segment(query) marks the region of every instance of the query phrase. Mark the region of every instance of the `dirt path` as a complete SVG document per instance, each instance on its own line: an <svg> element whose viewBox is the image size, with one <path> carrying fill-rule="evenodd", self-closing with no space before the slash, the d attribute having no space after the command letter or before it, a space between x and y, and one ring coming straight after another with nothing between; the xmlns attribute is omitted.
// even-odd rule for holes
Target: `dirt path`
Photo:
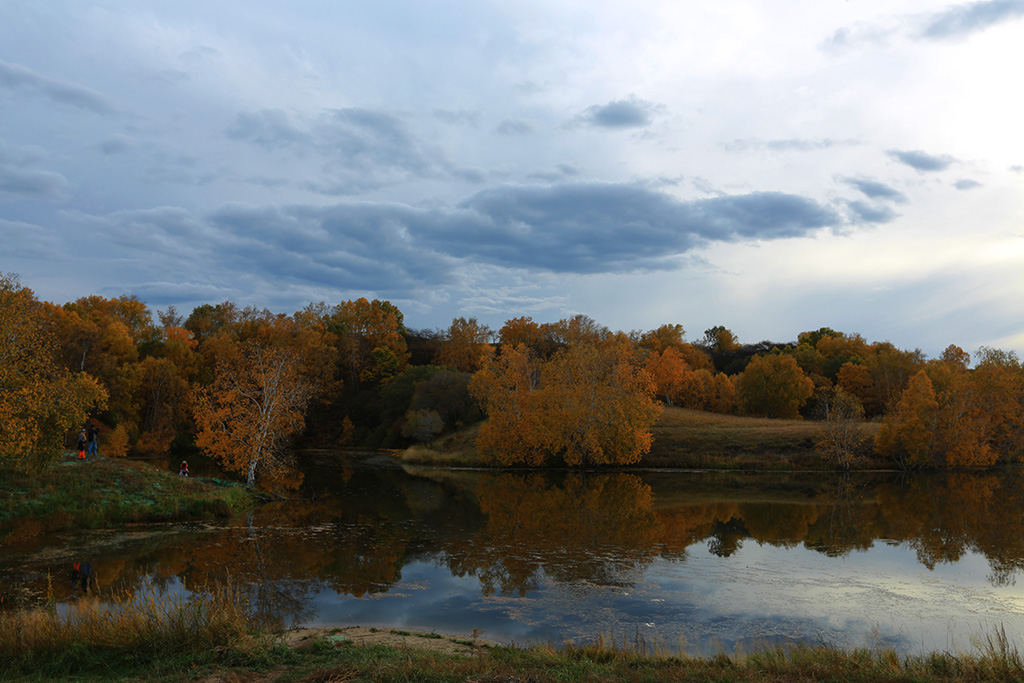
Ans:
<svg viewBox="0 0 1024 683"><path fill-rule="evenodd" d="M385 628L345 627L347 628L305 628L286 631L282 637L285 643L293 647L299 648L316 637L339 643L351 642L357 645L384 645L429 650L452 654L474 655L480 652L481 648L495 646L499 644L479 638L462 637L445 634L418 632Z"/></svg>

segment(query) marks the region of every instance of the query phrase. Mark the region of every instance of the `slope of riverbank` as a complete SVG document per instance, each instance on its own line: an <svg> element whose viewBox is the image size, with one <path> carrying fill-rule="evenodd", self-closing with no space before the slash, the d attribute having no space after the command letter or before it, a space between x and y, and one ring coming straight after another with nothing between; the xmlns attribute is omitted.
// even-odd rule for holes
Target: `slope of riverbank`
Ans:
<svg viewBox="0 0 1024 683"><path fill-rule="evenodd" d="M618 643L599 639L587 645L513 647L493 644L474 638L392 629L350 627L273 632L240 628L239 613L205 620L187 619L188 632L159 627L127 642L104 641L86 633L58 653L42 642L33 648L15 647L6 638L12 617L0 618L0 663L5 665L4 681L84 680L225 683L229 681L250 683L354 681L449 683L530 681L534 683L646 681L652 683L715 681L726 683L817 681L879 682L913 681L924 683L967 681L982 683L1024 680L1024 663L1014 643L1001 631L980 639L972 653L933 653L921 656L903 655L885 648L846 650L828 645L799 645L768 647L752 653L698 657L673 655L654 644L624 638ZM152 640L166 637L167 648Z"/></svg>
<svg viewBox="0 0 1024 683"><path fill-rule="evenodd" d="M742 417L666 406L652 430L653 442L651 451L639 462L637 466L713 469L829 469L833 468L814 444L822 436L823 425L818 421ZM474 467L495 466L479 457L476 450L476 436L479 431L479 424L458 433L441 437L428 445L411 447L398 456L407 464ZM860 426L865 440L869 442L877 432L879 423L865 423ZM872 468L878 464L867 462Z"/></svg>
<svg viewBox="0 0 1024 683"><path fill-rule="evenodd" d="M239 484L218 480L181 477L147 463L97 457L81 460L68 453L60 462L45 472L30 475L9 471L0 472L0 545L14 544L46 532L82 528L102 528L133 522L149 522L227 517L256 503L252 494Z"/></svg>

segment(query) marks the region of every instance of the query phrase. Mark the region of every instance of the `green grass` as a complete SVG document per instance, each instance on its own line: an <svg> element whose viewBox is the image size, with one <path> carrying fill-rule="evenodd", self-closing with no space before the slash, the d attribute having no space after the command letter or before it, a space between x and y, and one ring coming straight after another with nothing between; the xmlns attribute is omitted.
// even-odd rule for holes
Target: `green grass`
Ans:
<svg viewBox="0 0 1024 683"><path fill-rule="evenodd" d="M252 505L255 499L242 485L181 477L148 464L115 459L93 458L83 461L69 455L44 473L28 475L10 471L0 472L0 544L16 543L50 531L80 528L106 528L130 522L146 522L227 517Z"/></svg>

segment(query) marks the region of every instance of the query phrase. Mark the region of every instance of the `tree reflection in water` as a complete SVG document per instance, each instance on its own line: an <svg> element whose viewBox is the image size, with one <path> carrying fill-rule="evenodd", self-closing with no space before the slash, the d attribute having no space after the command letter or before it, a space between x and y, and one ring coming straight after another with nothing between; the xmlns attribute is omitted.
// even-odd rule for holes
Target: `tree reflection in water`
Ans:
<svg viewBox="0 0 1024 683"><path fill-rule="evenodd" d="M652 508L652 489L634 474L586 474L572 473L559 483L550 483L541 475L506 474L483 479L475 489L480 508L487 520L484 529L464 542L445 549L444 562L456 576L472 575L479 579L484 593L525 594L536 587L540 571L559 581L588 581L599 584L621 583L623 572L647 564L656 554L660 523Z"/></svg>
<svg viewBox="0 0 1024 683"><path fill-rule="evenodd" d="M614 586L631 585L655 560L684 564L693 553L705 551L726 559L749 542L781 548L805 547L832 558L869 549L879 542L912 548L919 562L930 570L977 552L988 560L990 585L1010 586L1024 565L1024 482L1021 471L939 474L802 476L672 473L513 473L420 471L412 475L396 468L337 467L306 476L304 499L264 505L243 518L221 526L190 525L131 532L113 544L109 534L72 534L58 544L6 555L0 562L0 591L5 609L45 600L47 575L63 576L63 565L85 557L94 564L105 592L132 590L144 580L171 589L182 584L191 591L229 580L249 591L261 614L278 616L281 624L307 621L316 615L315 596L325 593L358 597L386 593L402 580L402 570L411 562L425 560L446 568L454 577L476 577L484 595L524 596L546 581ZM73 599L71 587L55 581L52 592L59 599Z"/></svg>

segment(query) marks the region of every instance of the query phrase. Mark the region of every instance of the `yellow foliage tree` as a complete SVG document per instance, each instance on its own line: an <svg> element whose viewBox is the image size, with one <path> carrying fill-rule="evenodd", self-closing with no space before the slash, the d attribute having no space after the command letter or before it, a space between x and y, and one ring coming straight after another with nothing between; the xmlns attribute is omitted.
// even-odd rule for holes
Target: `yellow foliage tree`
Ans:
<svg viewBox="0 0 1024 683"><path fill-rule="evenodd" d="M964 354L956 353L954 348L944 360L933 362L914 376L901 396L896 408L888 414L876 439L876 450L907 467L942 467L989 466L999 458L1001 451L995 446L1015 412L1006 410L1009 398L1005 392L1012 385L995 379L1003 373L993 373L991 367L982 372L966 370Z"/></svg>
<svg viewBox="0 0 1024 683"><path fill-rule="evenodd" d="M304 413L316 390L315 380L304 371L303 360L298 351L283 345L272 346L252 342L236 350L232 357L222 357L216 371L213 385L196 391L193 403L197 429L197 445L229 469L245 474L248 486L254 486L257 470L269 474L283 470L287 466L285 449L290 437L304 427Z"/></svg>
<svg viewBox="0 0 1024 683"><path fill-rule="evenodd" d="M808 378L791 355L767 355L755 357L736 380L737 395L744 411L751 414L774 418L798 418L800 409L814 392L814 382Z"/></svg>
<svg viewBox="0 0 1024 683"><path fill-rule="evenodd" d="M56 461L63 451L65 433L83 423L92 407L105 403L106 393L93 378L82 372L71 374L58 361L54 334L42 305L30 290L22 286L16 276L0 274L0 444L0 461L15 469L28 472L41 470Z"/></svg>
<svg viewBox="0 0 1024 683"><path fill-rule="evenodd" d="M453 320L449 328L442 334L442 341L435 360L438 364L464 372L474 372L482 366L484 359L490 356L495 351L490 342L494 333L489 327L478 322L476 318L457 317Z"/></svg>
<svg viewBox="0 0 1024 683"><path fill-rule="evenodd" d="M652 351L648 357L645 368L654 383L657 394L670 406L674 405L679 400L683 389L684 377L689 368L679 351L670 345L660 352Z"/></svg>
<svg viewBox="0 0 1024 683"><path fill-rule="evenodd" d="M486 360L481 370L473 375L469 387L470 394L482 404L490 419L483 424L478 435L477 446L482 453L492 453L504 464L522 463L533 466L542 464L549 455L547 445L549 439L542 421L538 363L526 346L521 343L511 347L504 347L496 358Z"/></svg>
<svg viewBox="0 0 1024 683"><path fill-rule="evenodd" d="M638 366L628 345L618 340L595 345L586 343L572 344L558 352L550 361L540 362L522 345L503 350L497 359L484 365L470 382L470 392L485 407L490 419L482 428L478 440L478 449L506 464L522 463L538 465L552 457L560 457L569 465L596 464L626 464L638 461L651 446L650 428L661 410L653 398L654 388L647 372Z"/></svg>

